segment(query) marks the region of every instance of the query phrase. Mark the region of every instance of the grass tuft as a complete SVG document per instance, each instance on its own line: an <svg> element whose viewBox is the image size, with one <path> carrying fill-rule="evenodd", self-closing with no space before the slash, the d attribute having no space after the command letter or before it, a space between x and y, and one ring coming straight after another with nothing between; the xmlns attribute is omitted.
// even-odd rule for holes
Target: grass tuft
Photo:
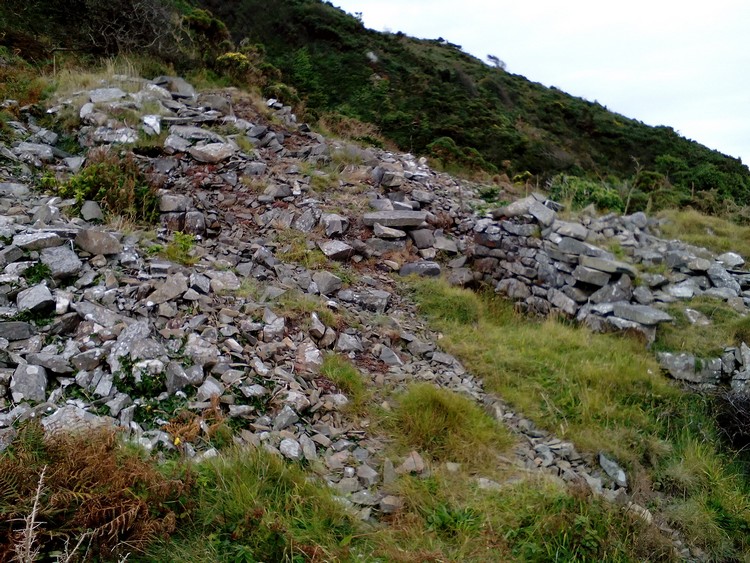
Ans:
<svg viewBox="0 0 750 563"><path fill-rule="evenodd" d="M475 467L491 466L496 454L510 446L513 441L507 430L496 423L468 398L451 391L439 388L427 383L412 384L404 393L397 398L398 404L387 425L391 427L402 446L429 455L434 461L443 462L447 461L468 464Z"/></svg>
<svg viewBox="0 0 750 563"><path fill-rule="evenodd" d="M750 342L750 317L741 315L721 299L700 296L686 302L681 302L670 305L667 310L676 319L674 323L663 324L659 328L654 346L654 350L674 352L687 352L703 358L719 357L726 346L738 346L743 342ZM688 308L697 310L708 318L711 322L704 326L690 323L684 311Z"/></svg>
<svg viewBox="0 0 750 563"><path fill-rule="evenodd" d="M350 402L347 406L349 411L359 415L365 410L367 402L370 396L366 383L362 375L350 361L341 355L330 353L325 356L323 364L321 368L321 374L330 380L342 392L346 395Z"/></svg>

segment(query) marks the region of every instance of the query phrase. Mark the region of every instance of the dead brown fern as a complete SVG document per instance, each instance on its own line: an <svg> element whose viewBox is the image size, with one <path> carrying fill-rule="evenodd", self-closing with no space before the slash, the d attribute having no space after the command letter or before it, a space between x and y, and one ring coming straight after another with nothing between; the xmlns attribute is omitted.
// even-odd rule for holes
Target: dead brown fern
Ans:
<svg viewBox="0 0 750 563"><path fill-rule="evenodd" d="M65 553L71 543L79 546L84 535L90 544L84 559L114 558L126 547L127 551L142 551L156 538L169 536L175 529L176 512L185 510L179 499L188 486L184 480L166 478L141 454L125 449L114 431L99 431L83 435L67 436L62 435L39 439L40 429L30 424L20 430L18 439L0 457L0 560L9 560L15 556L17 542L23 538L28 516L35 513L35 540L42 549L41 556L56 551ZM44 489L34 513L35 494L43 467L47 467L44 479Z"/></svg>

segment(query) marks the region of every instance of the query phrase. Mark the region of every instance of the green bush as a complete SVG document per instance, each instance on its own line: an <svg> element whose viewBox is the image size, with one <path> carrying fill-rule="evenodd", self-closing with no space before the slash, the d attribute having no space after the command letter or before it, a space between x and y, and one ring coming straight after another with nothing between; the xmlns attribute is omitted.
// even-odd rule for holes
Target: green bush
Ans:
<svg viewBox="0 0 750 563"><path fill-rule="evenodd" d="M599 210L615 211L620 212L624 210L624 202L618 191L604 183L566 175L558 175L552 181L550 187L550 197L560 202L570 202L573 208L578 209L594 204Z"/></svg>
<svg viewBox="0 0 750 563"><path fill-rule="evenodd" d="M97 201L110 214L127 218L134 221L153 223L159 218L159 202L156 188L145 173L140 168L133 154L129 153L120 154L110 150L96 150L89 153L87 164L80 172L58 187L58 195L65 198L75 198L78 209L87 200Z"/></svg>

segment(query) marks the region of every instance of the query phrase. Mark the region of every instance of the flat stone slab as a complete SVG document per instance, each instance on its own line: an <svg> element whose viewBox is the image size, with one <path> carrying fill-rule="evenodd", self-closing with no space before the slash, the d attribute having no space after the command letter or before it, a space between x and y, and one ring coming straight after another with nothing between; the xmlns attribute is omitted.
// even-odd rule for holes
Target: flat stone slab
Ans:
<svg viewBox="0 0 750 563"><path fill-rule="evenodd" d="M637 276L637 271L632 265L619 261L582 255L580 258L580 264L586 267L608 273L615 273L626 274L634 278Z"/></svg>
<svg viewBox="0 0 750 563"><path fill-rule="evenodd" d="M194 159L200 162L215 164L227 159L235 153L235 150L233 146L227 143L211 143L201 146L191 147L188 151Z"/></svg>
<svg viewBox="0 0 750 563"><path fill-rule="evenodd" d="M340 241L332 240L319 243L319 247L327 258L335 260L346 260L352 256L354 249L350 246Z"/></svg>
<svg viewBox="0 0 750 563"><path fill-rule="evenodd" d="M124 91L118 88L101 88L89 92L89 98L92 103L103 103L116 101L126 97L127 95Z"/></svg>
<svg viewBox="0 0 750 563"><path fill-rule="evenodd" d="M610 275L604 272L579 265L573 272L573 277L577 280L581 282L602 287L609 283L610 279Z"/></svg>
<svg viewBox="0 0 750 563"><path fill-rule="evenodd" d="M20 234L13 237L13 245L25 250L41 250L41 249L54 247L62 245L65 241L60 235L52 232L38 232L34 233Z"/></svg>
<svg viewBox="0 0 750 563"><path fill-rule="evenodd" d="M644 305L636 305L625 303L614 303L613 313L618 317L645 325L652 325L664 322L672 322L673 318L665 312L655 308Z"/></svg>
<svg viewBox="0 0 750 563"><path fill-rule="evenodd" d="M393 227L397 228L406 227L419 227L426 219L428 213L421 211L380 211L367 213L363 217L363 223L367 226L373 226L377 223L385 227Z"/></svg>

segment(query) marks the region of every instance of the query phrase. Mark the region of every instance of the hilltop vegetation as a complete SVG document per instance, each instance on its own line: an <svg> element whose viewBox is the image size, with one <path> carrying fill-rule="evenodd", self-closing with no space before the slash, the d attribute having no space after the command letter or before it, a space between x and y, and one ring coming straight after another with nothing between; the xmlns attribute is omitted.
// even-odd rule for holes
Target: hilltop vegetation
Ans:
<svg viewBox="0 0 750 563"><path fill-rule="evenodd" d="M684 138L668 126L653 127L607 110L604 106L547 87L506 71L501 64L487 65L444 39L420 40L402 34L381 33L366 29L358 19L320 0L280 0L269 10L267 3L256 0L229 3L212 0L174 1L142 0L132 3L79 0L75 2L24 2L9 0L0 7L0 24L6 30L0 43L38 64L47 64L53 56L100 57L132 51L149 58L152 75L171 65L179 72L201 72L204 77L253 86L294 105L311 121L320 120L335 132L377 145L387 138L403 150L429 155L447 170L491 174L523 183L529 181L580 207L594 202L599 208L626 211L692 206L711 214L734 213L735 218L746 219L742 208L750 204L750 170L739 161Z"/></svg>

